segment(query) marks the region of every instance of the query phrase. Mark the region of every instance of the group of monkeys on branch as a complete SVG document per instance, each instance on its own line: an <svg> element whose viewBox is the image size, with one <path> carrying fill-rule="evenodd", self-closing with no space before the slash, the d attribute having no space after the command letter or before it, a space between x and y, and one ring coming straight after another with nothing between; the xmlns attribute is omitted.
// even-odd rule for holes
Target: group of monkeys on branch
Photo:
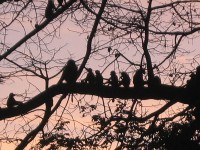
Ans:
<svg viewBox="0 0 200 150"><path fill-rule="evenodd" d="M121 75L119 79L115 71L111 71L110 74L110 78L104 83L103 81L104 79L102 75L99 70L96 70L94 74L91 68L86 68L87 72L88 72L86 78L81 81L81 83L91 84L89 85L100 87L107 84L108 85L112 86L110 87L116 87L114 88L121 86L121 85L126 88L129 88L131 81L130 77L129 77L128 73L124 72L125 71L121 72ZM68 84L72 84L76 82L77 77L78 73L78 68L74 60L70 59L67 63L67 64L64 68L62 75L58 83L61 83L65 80ZM140 88L144 87L145 84L148 84L148 82L143 80L143 74L145 74L145 70L143 68L139 68L141 69L138 69L133 77L133 83L135 88ZM157 86L161 85L161 81L159 77L157 76L155 76L153 81L151 85L153 86Z"/></svg>
<svg viewBox="0 0 200 150"><path fill-rule="evenodd" d="M89 69L86 69L88 73L87 74L86 78L81 81L81 83L86 84L90 84L91 86L100 87L106 84L112 86L110 87L116 88L122 85L125 88L129 88L131 80L129 76L126 72L121 72L121 75L118 81L118 76L117 76L115 71L111 71L110 76L110 78L104 83L103 81L104 79L102 75L99 70L95 70L95 75L90 67ZM74 60L70 59L69 61L68 59L67 65L63 68L63 72L59 81L58 80L58 84L60 84L64 81L66 81L68 85L69 84L75 84L78 76L78 68ZM150 87L155 87L159 88L160 85L161 87L161 81L159 77L157 76L154 77L153 82L152 80L150 85L148 81L144 81L143 76L144 73L145 75L145 69L141 68L137 70L136 71L133 77L133 79L134 89L140 89L147 85ZM186 88L191 95L196 96L200 87L200 67L199 65L196 69L196 73L192 73L190 76L190 80L187 81ZM10 94L7 101L7 107L10 108L14 108L12 107L23 105L23 103L15 100L14 96L16 95L12 93L10 93Z"/></svg>

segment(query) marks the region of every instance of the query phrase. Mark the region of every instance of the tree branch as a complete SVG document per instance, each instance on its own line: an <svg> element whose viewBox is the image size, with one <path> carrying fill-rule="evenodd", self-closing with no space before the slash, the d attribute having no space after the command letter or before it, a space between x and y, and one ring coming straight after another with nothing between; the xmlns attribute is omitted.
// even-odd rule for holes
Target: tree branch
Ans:
<svg viewBox="0 0 200 150"><path fill-rule="evenodd" d="M49 117L51 116L51 112L50 112L51 110L47 108L45 111L45 113L42 120L38 126L33 130L29 133L27 135L22 141L16 148L15 150L21 150L25 148L35 137L38 133L38 132L42 130L48 121Z"/></svg>
<svg viewBox="0 0 200 150"><path fill-rule="evenodd" d="M5 54L0 55L0 61L5 58L9 55L19 47L33 36L40 31L50 23L53 19L46 19L42 24L38 25L36 25L36 28L30 32L25 36L21 39L9 49L4 53ZM73 3L77 1L78 0L72 0L68 1L64 7L62 8L64 9L60 9L54 14L53 18L56 18L57 17L70 7Z"/></svg>
<svg viewBox="0 0 200 150"><path fill-rule="evenodd" d="M148 4L147 14L145 20L145 28L144 30L145 34L143 46L144 53L146 60L147 64L148 76L148 80L152 80L154 75L152 65L151 57L149 53L148 47L149 39L149 25L151 14L152 9L151 11L152 0L149 0L149 6Z"/></svg>
<svg viewBox="0 0 200 150"><path fill-rule="evenodd" d="M0 111L0 120L17 116L25 114L34 109L46 103L46 100L50 99L57 95L62 94L75 93L82 94L99 96L105 98L110 98L131 99L136 99L147 100L151 99L160 100L168 100L174 102L178 102L186 104L190 104L195 106L200 105L200 103L199 102L192 99L192 96L186 88L182 87L178 87L167 85L161 85L160 87L156 88L149 88L145 87L140 89L137 89L133 87L126 89L128 88L118 87L120 88L115 88L108 86L103 86L100 88L95 87L88 84L78 83L74 85L69 85L65 83L61 84L52 86L48 89L42 92L28 101L22 105L15 107L11 109L7 108L1 108Z"/></svg>
<svg viewBox="0 0 200 150"><path fill-rule="evenodd" d="M86 64L88 60L92 50L92 41L94 37L99 23L101 19L101 17L104 11L105 5L106 7L107 0L103 0L101 6L97 15L96 14L96 19L95 21L91 32L87 43L87 50L83 61L80 67L78 72L78 76L80 75ZM83 3L84 3L83 0L80 1Z"/></svg>

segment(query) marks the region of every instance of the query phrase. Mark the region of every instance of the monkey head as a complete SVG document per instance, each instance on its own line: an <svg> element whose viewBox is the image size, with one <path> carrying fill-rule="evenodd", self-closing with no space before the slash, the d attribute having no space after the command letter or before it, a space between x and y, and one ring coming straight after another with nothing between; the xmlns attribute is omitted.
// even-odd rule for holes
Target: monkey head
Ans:
<svg viewBox="0 0 200 150"><path fill-rule="evenodd" d="M73 59L69 59L67 63L68 66L75 66L76 65L74 60Z"/></svg>
<svg viewBox="0 0 200 150"><path fill-rule="evenodd" d="M99 74L101 74L99 70L95 70L95 74L101 75Z"/></svg>
<svg viewBox="0 0 200 150"><path fill-rule="evenodd" d="M200 76L200 66L197 66L196 69L196 75L199 76Z"/></svg>
<svg viewBox="0 0 200 150"><path fill-rule="evenodd" d="M14 93L10 93L9 96L10 97L14 97L16 95Z"/></svg>
<svg viewBox="0 0 200 150"><path fill-rule="evenodd" d="M127 73L123 71L122 73L121 71L121 76L124 77L122 76L126 76Z"/></svg>
<svg viewBox="0 0 200 150"><path fill-rule="evenodd" d="M92 69L90 68L89 67L87 71L90 73L92 73Z"/></svg>
<svg viewBox="0 0 200 150"><path fill-rule="evenodd" d="M116 74L116 72L115 71L111 71L110 74L111 76L115 76Z"/></svg>

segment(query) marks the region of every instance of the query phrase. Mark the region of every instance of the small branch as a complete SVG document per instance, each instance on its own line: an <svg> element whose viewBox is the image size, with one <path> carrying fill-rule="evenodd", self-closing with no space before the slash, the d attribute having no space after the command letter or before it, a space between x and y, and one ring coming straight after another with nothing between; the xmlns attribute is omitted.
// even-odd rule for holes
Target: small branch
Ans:
<svg viewBox="0 0 200 150"><path fill-rule="evenodd" d="M87 46L87 50L85 56L81 65L78 72L78 76L80 76L81 73L85 67L86 64L90 56L92 49L92 42L94 37L97 30L98 25L101 19L101 17L104 11L105 5L106 7L107 0L102 0L102 3L98 13L96 16L96 20L95 21L91 32L88 40ZM84 3L82 0L80 1L83 3Z"/></svg>
<svg viewBox="0 0 200 150"><path fill-rule="evenodd" d="M7 57L9 55L19 47L33 36L36 34L49 24L52 20L48 19L46 19L42 24L38 25L37 26L35 29L30 32L25 36L21 39L14 45L4 53L5 54L0 55L0 61ZM62 7L64 8L59 10L54 14L53 18L56 18L57 17L70 7L73 3L77 1L78 0L72 0L68 1L64 7Z"/></svg>
<svg viewBox="0 0 200 150"><path fill-rule="evenodd" d="M48 120L51 115L51 111L47 106L45 112L45 113L42 120L38 126L33 130L29 133L27 135L18 146L17 146L15 150L21 150L25 148L35 137L38 133L38 132L42 130L48 121Z"/></svg>
<svg viewBox="0 0 200 150"><path fill-rule="evenodd" d="M144 121L145 121L153 117L154 116L156 116L162 113L167 109L176 103L177 102L171 101L169 102L162 107L156 111L141 119Z"/></svg>
<svg viewBox="0 0 200 150"><path fill-rule="evenodd" d="M148 80L152 80L154 75L152 65L151 57L149 53L148 47L149 39L149 25L152 9L151 10L152 4L152 0L149 0L149 4L148 6L147 13L146 17L144 21L145 21L145 30L144 28L145 35L143 45L144 54L146 59L147 64L148 76Z"/></svg>
<svg viewBox="0 0 200 150"><path fill-rule="evenodd" d="M183 38L183 36L181 36L178 41L175 45L172 50L168 55L168 56L165 57L164 60L163 60L156 66L158 67L164 63L166 61L172 56L175 54L178 48L178 47L180 44Z"/></svg>
<svg viewBox="0 0 200 150"><path fill-rule="evenodd" d="M33 130L28 134L27 135L17 147L16 150L20 150L25 148L35 137L44 127L48 121L48 120L50 117L57 109L60 105L62 101L66 96L64 96L62 95L53 109L51 111L51 107L47 105L46 104L46 109L43 119L39 125L38 126L38 127Z"/></svg>

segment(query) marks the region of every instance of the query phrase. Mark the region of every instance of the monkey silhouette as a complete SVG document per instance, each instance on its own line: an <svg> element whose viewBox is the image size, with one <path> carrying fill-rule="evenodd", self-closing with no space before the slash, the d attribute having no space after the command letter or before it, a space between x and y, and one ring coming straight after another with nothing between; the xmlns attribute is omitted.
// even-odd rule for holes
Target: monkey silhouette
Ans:
<svg viewBox="0 0 200 150"><path fill-rule="evenodd" d="M156 76L154 78L154 83L156 86L160 86L161 85L161 81L160 77Z"/></svg>
<svg viewBox="0 0 200 150"><path fill-rule="evenodd" d="M194 90L199 87L200 87L200 66L197 66L196 69L196 75L195 73L191 73L190 78L191 79L187 81L187 83L186 87Z"/></svg>
<svg viewBox="0 0 200 150"><path fill-rule="evenodd" d="M199 76L200 76L200 66L197 66L196 69L196 75Z"/></svg>
<svg viewBox="0 0 200 150"><path fill-rule="evenodd" d="M52 0L48 0L48 2L47 6L45 10L45 17L48 19L52 19L52 17L54 13L54 12L56 9L55 4L54 6L54 1Z"/></svg>
<svg viewBox="0 0 200 150"><path fill-rule="evenodd" d="M196 75L193 73L190 74L190 78L191 79L187 80L187 86L193 86L197 83L193 82L196 80Z"/></svg>
<svg viewBox="0 0 200 150"><path fill-rule="evenodd" d="M142 68L141 68L136 71L134 76L133 77L133 83L135 88L140 88L144 87L145 83L146 83L143 78L143 74L145 74L145 70Z"/></svg>
<svg viewBox="0 0 200 150"><path fill-rule="evenodd" d="M200 92L199 88L200 90L200 66L197 66L196 69L196 73L191 73L190 78L191 79L187 80L186 88L193 100L194 99L199 99L200 97L199 90Z"/></svg>
<svg viewBox="0 0 200 150"><path fill-rule="evenodd" d="M87 83L93 85L95 84L95 76L91 68L86 69L88 72L86 78L83 80L82 81L83 83Z"/></svg>
<svg viewBox="0 0 200 150"><path fill-rule="evenodd" d="M64 79L68 84L74 84L76 81L78 74L78 69L77 65L76 65L74 60L70 59L69 61L68 59L67 65L64 67L62 75L59 81L58 82L58 83L62 83Z"/></svg>
<svg viewBox="0 0 200 150"><path fill-rule="evenodd" d="M129 75L125 72L121 72L121 78L120 76L119 86L122 85L126 88L128 88L130 84L131 79L130 79Z"/></svg>
<svg viewBox="0 0 200 150"><path fill-rule="evenodd" d="M196 82L197 86L197 90L199 90L200 86L200 66L197 66L196 69L196 80L197 84Z"/></svg>
<svg viewBox="0 0 200 150"><path fill-rule="evenodd" d="M109 78L107 83L109 84L107 85L111 85L113 87L119 87L118 78L115 71L111 71L110 74L110 78Z"/></svg>
<svg viewBox="0 0 200 150"><path fill-rule="evenodd" d="M160 77L156 76L154 76L151 82L150 80L148 83L149 88L150 87L157 87L161 86L161 81Z"/></svg>
<svg viewBox="0 0 200 150"><path fill-rule="evenodd" d="M15 107L13 106L18 106L24 104L22 102L16 101L14 97L16 95L14 93L10 93L7 101L7 107L10 108Z"/></svg>
<svg viewBox="0 0 200 150"><path fill-rule="evenodd" d="M103 86L103 77L99 70L96 70L95 73L96 74L95 79L95 85L98 86Z"/></svg>

